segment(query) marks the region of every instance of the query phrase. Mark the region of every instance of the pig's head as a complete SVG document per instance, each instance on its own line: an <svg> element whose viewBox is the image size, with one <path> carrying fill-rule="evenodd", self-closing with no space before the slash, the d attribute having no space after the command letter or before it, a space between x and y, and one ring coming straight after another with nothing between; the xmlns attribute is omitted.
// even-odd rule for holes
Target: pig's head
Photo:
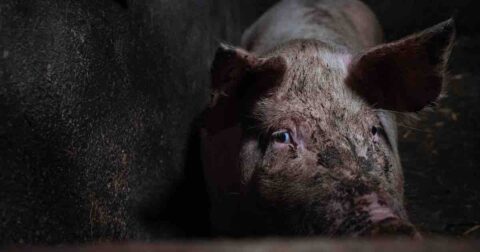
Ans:
<svg viewBox="0 0 480 252"><path fill-rule="evenodd" d="M403 204L403 177L397 149L395 113L415 113L436 102L443 90L446 64L454 36L454 28L451 20L422 32L392 43L380 45L354 56L347 49L335 48L325 43L309 40L293 41L276 49L265 55L258 56L241 49L223 46L218 49L212 69L213 97L211 107L206 111L202 137L204 169L212 204L212 222L215 231L225 234L250 235L260 234L279 235L347 235L352 236L394 234L416 236L417 232L408 220Z"/></svg>

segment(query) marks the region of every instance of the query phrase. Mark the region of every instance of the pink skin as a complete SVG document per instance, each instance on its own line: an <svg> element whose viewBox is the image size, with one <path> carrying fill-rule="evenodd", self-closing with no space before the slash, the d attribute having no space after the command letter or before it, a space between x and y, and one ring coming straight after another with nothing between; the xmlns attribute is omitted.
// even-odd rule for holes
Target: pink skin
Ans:
<svg viewBox="0 0 480 252"><path fill-rule="evenodd" d="M403 179L396 139L396 115L417 112L437 101L444 87L445 71L454 36L453 21L448 21L396 42L377 45L381 40L381 30L372 12L361 2L354 0L283 0L278 3L245 32L243 42L249 51L223 45L217 51L212 69L212 104L205 112L202 133L202 150L205 175L211 200L212 229L219 235L297 235L362 236L404 235L416 238L421 237L408 219L403 203Z"/></svg>

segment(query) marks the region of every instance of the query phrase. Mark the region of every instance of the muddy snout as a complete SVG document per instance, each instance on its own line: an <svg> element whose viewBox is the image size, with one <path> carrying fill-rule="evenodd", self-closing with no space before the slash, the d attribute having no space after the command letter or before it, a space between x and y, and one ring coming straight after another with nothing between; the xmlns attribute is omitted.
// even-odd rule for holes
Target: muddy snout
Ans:
<svg viewBox="0 0 480 252"><path fill-rule="evenodd" d="M374 237L382 237L399 236L408 237L414 239L421 239L421 235L415 228L412 224L407 221L402 220L398 218L389 218L372 224L370 228L367 228L364 232L360 234L361 236Z"/></svg>
<svg viewBox="0 0 480 252"><path fill-rule="evenodd" d="M405 215L403 209L396 209L386 202L389 202L384 198L375 193L369 194L356 198L354 202L355 206L355 216L359 218L354 229L354 235L364 237L386 237L397 236L408 237L414 239L421 239L421 235L416 229L408 220Z"/></svg>

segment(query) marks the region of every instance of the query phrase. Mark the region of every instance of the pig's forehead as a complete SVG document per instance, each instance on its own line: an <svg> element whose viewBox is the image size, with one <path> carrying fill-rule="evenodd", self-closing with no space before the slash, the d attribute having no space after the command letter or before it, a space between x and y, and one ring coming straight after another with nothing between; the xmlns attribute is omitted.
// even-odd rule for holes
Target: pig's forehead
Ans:
<svg viewBox="0 0 480 252"><path fill-rule="evenodd" d="M293 41L278 47L266 55L264 56L267 58L275 56L279 56L285 59L287 63L287 70L293 71L293 70L305 67L311 67L332 69L336 69L344 72L345 73L353 55L347 47L332 45L328 43L316 40L293 40Z"/></svg>
<svg viewBox="0 0 480 252"><path fill-rule="evenodd" d="M263 115L264 119L270 121L281 120L285 117L297 117L306 120L311 119L325 122L330 121L342 123L346 120L356 124L360 121L369 120L374 113L371 107L366 104L363 99L356 94L345 84L350 56L346 50L339 50L317 41L298 41L277 50L273 56L279 56L285 59L287 67L282 83L272 96L262 101L257 108L258 115Z"/></svg>
<svg viewBox="0 0 480 252"><path fill-rule="evenodd" d="M334 52L321 48L313 47L305 49L297 54L286 54L287 68L282 83L275 92L273 97L278 101L282 101L280 106L284 110L294 111L297 110L304 110L315 111L320 110L327 114L332 113L344 113L354 115L365 109L370 109L363 99L351 90L345 83L345 79L348 73L348 55L338 52Z"/></svg>
<svg viewBox="0 0 480 252"><path fill-rule="evenodd" d="M329 128L333 127L338 129L344 126L348 128L364 125L368 125L377 120L376 111L363 102L355 99L343 100L323 99L323 97L310 97L306 98L293 95L281 98L277 97L271 97L263 100L257 104L255 113L260 120L269 126L274 125L279 125L287 123L318 125L322 128Z"/></svg>
<svg viewBox="0 0 480 252"><path fill-rule="evenodd" d="M287 66L284 74L282 83L277 91L277 95L284 96L296 96L303 99L315 99L319 96L327 98L338 98L342 99L346 96L350 96L351 91L344 82L348 72L348 67L351 57L348 51L332 48L325 44L318 41L299 41L279 49L275 52L276 56L282 57L285 61Z"/></svg>

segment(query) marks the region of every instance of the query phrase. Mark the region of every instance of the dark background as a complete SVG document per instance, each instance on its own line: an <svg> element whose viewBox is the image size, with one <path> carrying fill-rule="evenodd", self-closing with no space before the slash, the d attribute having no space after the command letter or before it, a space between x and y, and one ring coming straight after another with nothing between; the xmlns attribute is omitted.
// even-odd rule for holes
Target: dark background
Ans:
<svg viewBox="0 0 480 252"><path fill-rule="evenodd" d="M207 235L205 205L200 182L189 178L199 178L200 167L195 152L194 122L209 99L209 67L218 42L238 44L242 31L276 1L269 0L151 0L147 1L3 0L0 4L0 245L16 243L52 244L72 242L123 240L153 240L178 237L201 237ZM387 40L392 40L435 24L452 16L456 17L459 34L451 63L451 78L448 97L443 100L438 111L430 114L416 127L402 127L400 148L406 177L406 196L411 219L426 233L479 238L480 212L480 151L479 147L480 99L480 33L478 29L480 16L473 0L404 0L400 1L370 0L367 2L377 14L384 28Z"/></svg>

